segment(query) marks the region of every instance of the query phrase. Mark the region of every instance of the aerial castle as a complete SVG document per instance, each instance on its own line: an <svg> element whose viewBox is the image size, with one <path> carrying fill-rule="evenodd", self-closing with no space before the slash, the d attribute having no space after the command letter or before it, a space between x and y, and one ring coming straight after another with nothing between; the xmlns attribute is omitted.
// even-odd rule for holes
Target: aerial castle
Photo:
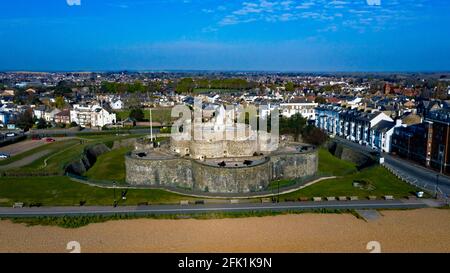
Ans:
<svg viewBox="0 0 450 273"><path fill-rule="evenodd" d="M276 135L276 144L271 133L256 130L247 124L236 122L237 111L227 111L220 106L206 123L204 117L197 117L186 119L182 126L176 127L171 135L170 141L156 146L137 142L135 151L126 156L126 179L129 184L179 188L198 192L221 193L243 193L264 191L271 181L282 179L294 179L312 176L317 172L318 159L317 152L314 146L289 143L278 143L278 135Z"/></svg>

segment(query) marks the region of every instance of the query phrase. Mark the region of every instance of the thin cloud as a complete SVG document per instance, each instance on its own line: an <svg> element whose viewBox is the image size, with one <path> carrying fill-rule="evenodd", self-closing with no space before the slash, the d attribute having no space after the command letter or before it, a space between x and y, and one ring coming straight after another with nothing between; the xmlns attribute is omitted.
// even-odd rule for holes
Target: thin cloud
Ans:
<svg viewBox="0 0 450 273"><path fill-rule="evenodd" d="M222 16L213 28L215 29L228 26L254 22L267 22L271 23L292 21L313 20L318 22L324 26L317 31L329 30L327 31L336 31L340 29L350 28L362 32L371 28L375 30L380 30L389 23L394 26L397 21L408 19L410 20L417 19L417 13L412 12L416 9L425 5L425 0L401 0L388 2L379 0L287 0L280 1L272 0L245 0L235 4L221 5L221 11L216 10L218 14Z"/></svg>
<svg viewBox="0 0 450 273"><path fill-rule="evenodd" d="M81 0L66 0L67 5L72 6L81 6Z"/></svg>

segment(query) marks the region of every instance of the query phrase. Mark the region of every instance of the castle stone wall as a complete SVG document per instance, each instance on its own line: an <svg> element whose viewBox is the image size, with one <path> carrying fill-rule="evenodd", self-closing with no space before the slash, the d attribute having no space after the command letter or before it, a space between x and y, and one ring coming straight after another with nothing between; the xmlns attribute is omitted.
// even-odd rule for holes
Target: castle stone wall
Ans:
<svg viewBox="0 0 450 273"><path fill-rule="evenodd" d="M138 158L131 156L126 157L127 180L128 184L137 185L168 186L187 188L197 191L216 193L236 193L257 192L265 189L272 180L283 179L290 179L314 175L316 173L318 165L318 157L316 149L302 153L287 153L273 154L268 156L263 160L259 157L261 162L255 165L238 167L222 167L188 158L150 159L142 158ZM244 161L243 157L238 160Z"/></svg>

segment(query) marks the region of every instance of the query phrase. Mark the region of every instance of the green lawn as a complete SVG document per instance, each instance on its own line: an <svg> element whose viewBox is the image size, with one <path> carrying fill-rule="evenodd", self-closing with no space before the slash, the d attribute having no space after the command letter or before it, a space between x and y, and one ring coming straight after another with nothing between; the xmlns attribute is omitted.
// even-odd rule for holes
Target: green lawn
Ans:
<svg viewBox="0 0 450 273"><path fill-rule="evenodd" d="M365 198L371 195L379 197L386 195L392 195L397 198L401 198L411 195L418 190L418 189L400 180L393 175L382 166L375 166L338 178L329 180L325 180L312 185L298 191L283 195L280 197L288 199L296 199L302 197L306 197L310 198L315 197L327 197L332 196L336 197L341 196L357 196L361 198ZM353 187L353 181L366 181L371 187L371 189L364 189Z"/></svg>
<svg viewBox="0 0 450 273"><path fill-rule="evenodd" d="M111 143L116 140L121 140L131 138L140 137L137 135L131 135L121 136L108 135L104 136L95 136L84 138L85 142L81 145L79 139L76 139L44 145L47 148L40 147L19 155L17 155L18 159L26 157L22 155L31 152L38 152L38 151L51 149L50 153L38 159L27 165L20 168L8 170L8 173L12 174L17 173L22 173L45 172L55 174L57 173L62 175L64 172L64 168L71 162L81 157L86 146L100 143L104 143L106 144Z"/></svg>
<svg viewBox="0 0 450 273"><path fill-rule="evenodd" d="M357 196L361 198L365 198L371 195L379 197L386 195L394 195L396 198L408 196L418 190L416 188L398 179L384 168L378 165L364 169L358 172L355 164L351 162L340 159L334 156L326 148L319 148L319 175L328 175L339 176L336 179L326 180L307 187L298 191L280 196L286 199L297 199L301 197L305 197L310 198L314 197L345 196ZM357 188L353 186L353 181L363 181L371 185L366 189ZM282 185L289 185L285 180Z"/></svg>
<svg viewBox="0 0 450 273"><path fill-rule="evenodd" d="M35 202L41 203L45 206L61 206L78 205L81 200L86 201L86 205L112 205L114 193L112 189L105 189L94 187L71 181L68 177L60 176L52 177L0 177L0 206L11 206L15 202L23 202L27 204ZM127 201L120 201L120 205L136 205L141 202L148 202L154 204L161 204L176 203L182 200L193 200L193 198L186 197L161 190L151 189L141 189L137 190L129 190L127 194ZM116 189L116 197L119 199L122 190Z"/></svg>
<svg viewBox="0 0 450 273"><path fill-rule="evenodd" d="M86 175L89 179L114 181L121 182L125 182L126 171L125 168L125 159L124 161L125 154L132 150L131 148L125 147L123 148L115 149L98 157L96 162L92 168L87 171Z"/></svg>
<svg viewBox="0 0 450 273"><path fill-rule="evenodd" d="M319 164L318 168L319 170L319 174L326 175L341 176L356 172L357 171L356 164L348 161L342 160L338 158L331 154L328 150L324 148L319 148Z"/></svg>
<svg viewBox="0 0 450 273"><path fill-rule="evenodd" d="M152 109L152 120L155 122L161 122L167 123L165 124L171 123L172 117L171 119L171 114L172 108L154 108L156 109ZM117 118L120 118L120 120L124 120L128 118L130 113L130 110L125 110L121 111L116 111ZM149 120L150 116L149 110L147 109L143 109L144 113L144 119L145 119Z"/></svg>
<svg viewBox="0 0 450 273"><path fill-rule="evenodd" d="M340 177L335 179L323 181L292 193L282 195L281 199L297 199L301 197L356 196L363 198L373 195L379 197L386 195L393 195L397 198L408 196L418 190L414 187L401 181L382 167L377 165L360 171L356 170L355 164L338 159L324 149L319 149L319 174L335 175ZM0 177L0 205L10 206L15 202L40 202L46 206L59 205L77 205L82 200L87 201L86 205L111 205L113 197L113 190L94 187L71 181L68 177L60 176L54 177ZM125 178L124 156L129 148L120 148L106 153L99 157L96 163L87 173L88 178L96 180L114 180L124 184ZM128 199L124 204L133 205L143 202L157 203L176 203L180 201L194 199L160 190L141 189L137 190L130 190L127 195ZM80 156L85 146L90 144L110 141L119 137L105 137L94 139L81 145L78 140L72 143L68 150L64 150L58 143L48 144L47 147L54 145L59 148L48 161L48 168L59 168L66 162ZM363 181L370 186L366 189L353 187L353 181ZM292 180L280 180L280 188L292 184ZM23 169L39 166L42 159ZM269 188L273 190L278 187L278 182L272 182ZM121 194L118 189L117 195Z"/></svg>

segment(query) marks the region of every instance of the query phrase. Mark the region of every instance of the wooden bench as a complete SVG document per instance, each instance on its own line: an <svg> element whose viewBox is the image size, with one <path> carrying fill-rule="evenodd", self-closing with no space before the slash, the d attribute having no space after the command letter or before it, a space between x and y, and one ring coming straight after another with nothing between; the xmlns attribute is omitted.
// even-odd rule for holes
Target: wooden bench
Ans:
<svg viewBox="0 0 450 273"><path fill-rule="evenodd" d="M23 208L24 204L25 203L19 202L13 204L13 208Z"/></svg>

